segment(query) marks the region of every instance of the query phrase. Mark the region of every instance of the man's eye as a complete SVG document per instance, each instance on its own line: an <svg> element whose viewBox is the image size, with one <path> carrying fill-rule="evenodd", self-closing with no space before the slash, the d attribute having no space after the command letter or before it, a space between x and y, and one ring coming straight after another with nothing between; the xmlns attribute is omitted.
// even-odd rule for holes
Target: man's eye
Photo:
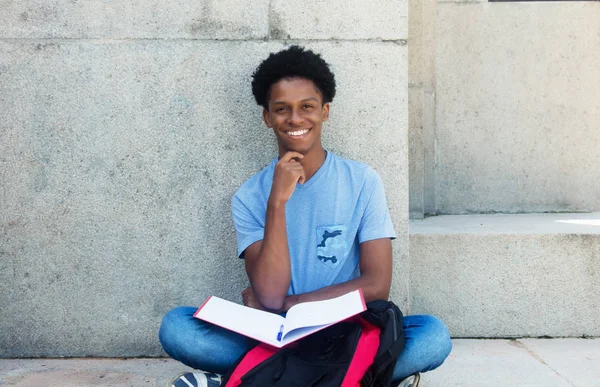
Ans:
<svg viewBox="0 0 600 387"><path fill-rule="evenodd" d="M276 108L276 112L281 112L286 110L286 108L284 107L278 107L280 108Z"/></svg>
<svg viewBox="0 0 600 387"><path fill-rule="evenodd" d="M313 108L313 106L309 104L305 104L303 107L306 109L308 109Z"/></svg>

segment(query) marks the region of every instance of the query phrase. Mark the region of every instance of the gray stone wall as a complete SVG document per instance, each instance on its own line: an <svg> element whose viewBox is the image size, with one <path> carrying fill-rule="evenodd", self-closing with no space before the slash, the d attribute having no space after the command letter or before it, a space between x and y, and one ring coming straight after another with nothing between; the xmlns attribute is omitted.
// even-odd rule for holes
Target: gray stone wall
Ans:
<svg viewBox="0 0 600 387"><path fill-rule="evenodd" d="M423 220L410 220L410 265L411 313L436 314L447 324L453 337L600 337L600 327L597 317L600 313L600 260L600 212L581 214L524 214L456 215L429 217Z"/></svg>
<svg viewBox="0 0 600 387"><path fill-rule="evenodd" d="M478 337L599 336L597 316L600 311L597 295L600 289L598 273L600 188L600 101L597 90L600 83L600 3L592 1L562 2L489 2L485 0L416 0L410 2L409 49L409 118L410 228L410 304L412 313L435 314L446 322L453 337Z"/></svg>
<svg viewBox="0 0 600 387"><path fill-rule="evenodd" d="M285 3L277 0L136 2L10 1L0 1L0 220L0 352L0 357L41 356L151 356L163 354L156 337L162 315L175 305L198 305L211 294L239 301L241 291L247 284L242 262L236 258L235 237L230 214L230 198L240 184L276 156L274 137L263 125L249 87L250 74L263 58L293 42L320 51L336 72L339 90L323 135L326 147L341 155L370 163L383 177L396 230L393 296L402 306L408 303L407 247L407 4L402 1L320 1L307 5Z"/></svg>
<svg viewBox="0 0 600 387"><path fill-rule="evenodd" d="M411 3L410 56L410 159L411 215L415 218L428 214L443 214L593 211L600 209L600 151L599 123L600 119L600 102L597 91L600 84L600 8L598 2L529 2L491 3L483 1L439 1L417 0Z"/></svg>

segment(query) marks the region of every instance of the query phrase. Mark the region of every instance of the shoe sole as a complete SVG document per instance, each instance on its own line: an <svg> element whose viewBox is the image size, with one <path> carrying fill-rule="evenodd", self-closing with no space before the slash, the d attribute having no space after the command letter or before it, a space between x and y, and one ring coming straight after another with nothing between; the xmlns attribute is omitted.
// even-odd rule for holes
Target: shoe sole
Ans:
<svg viewBox="0 0 600 387"><path fill-rule="evenodd" d="M413 387L418 387L418 386L420 382L420 373L416 373L415 376L414 382L412 386Z"/></svg>
<svg viewBox="0 0 600 387"><path fill-rule="evenodd" d="M180 373L175 377L170 380L166 385L166 387L172 387L177 380L182 376L188 373L189 372L183 372L181 373Z"/></svg>

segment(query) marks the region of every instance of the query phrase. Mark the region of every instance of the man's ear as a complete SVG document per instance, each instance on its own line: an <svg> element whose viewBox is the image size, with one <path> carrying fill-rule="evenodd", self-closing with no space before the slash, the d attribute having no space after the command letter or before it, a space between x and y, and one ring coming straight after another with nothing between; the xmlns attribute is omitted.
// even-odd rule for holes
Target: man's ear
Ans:
<svg viewBox="0 0 600 387"><path fill-rule="evenodd" d="M263 109L263 119L265 123L268 128L272 128L272 123L271 123L269 111L267 109Z"/></svg>
<svg viewBox="0 0 600 387"><path fill-rule="evenodd" d="M325 103L323 106L323 112L322 121L324 122L328 120L329 116L330 107L330 103Z"/></svg>

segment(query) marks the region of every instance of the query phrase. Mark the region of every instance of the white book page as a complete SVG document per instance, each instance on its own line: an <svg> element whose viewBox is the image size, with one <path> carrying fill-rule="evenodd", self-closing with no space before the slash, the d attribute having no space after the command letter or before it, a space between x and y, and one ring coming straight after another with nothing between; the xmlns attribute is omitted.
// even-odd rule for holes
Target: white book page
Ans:
<svg viewBox="0 0 600 387"><path fill-rule="evenodd" d="M339 297L322 301L308 302L295 305L289 310L286 316L286 320L284 332L284 336L295 329L309 327L317 327L338 322L355 315L365 310L365 308L360 290L356 290Z"/></svg>
<svg viewBox="0 0 600 387"><path fill-rule="evenodd" d="M315 326L309 327L297 328L292 330L285 335L280 346L284 346L299 339L309 335L320 330L324 329L334 324L328 324L326 325Z"/></svg>
<svg viewBox="0 0 600 387"><path fill-rule="evenodd" d="M259 310L241 305L213 296L208 301L195 316L200 319L230 330L269 344L277 343L277 336L280 330L281 325L285 324L285 319L279 315Z"/></svg>

